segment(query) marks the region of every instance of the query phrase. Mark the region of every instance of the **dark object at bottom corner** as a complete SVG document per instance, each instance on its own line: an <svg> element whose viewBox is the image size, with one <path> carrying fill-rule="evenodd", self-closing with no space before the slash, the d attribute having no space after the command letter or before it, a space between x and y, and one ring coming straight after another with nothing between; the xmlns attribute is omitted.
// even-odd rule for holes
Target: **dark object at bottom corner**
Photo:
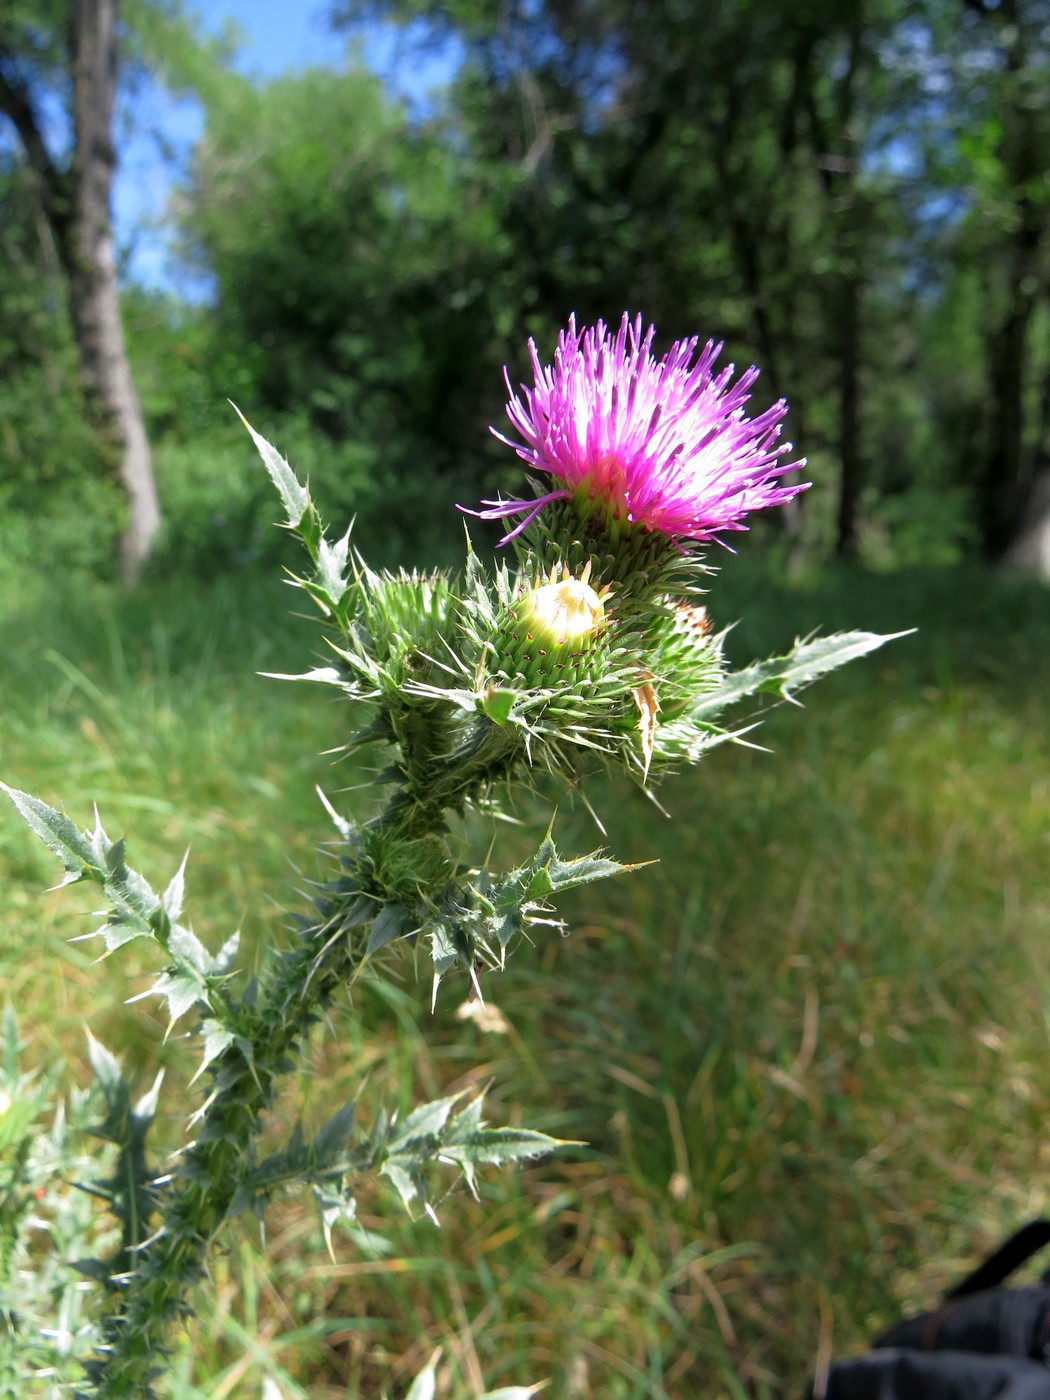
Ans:
<svg viewBox="0 0 1050 1400"><path fill-rule="evenodd" d="M1019 1358L948 1351L931 1352L886 1349L833 1365L823 1392L824 1400L1050 1400L1050 1370L1034 1361Z"/></svg>
<svg viewBox="0 0 1050 1400"><path fill-rule="evenodd" d="M814 1400L1050 1400L1050 1271L1036 1287L1006 1288L997 1286L1050 1241L1050 1220L1036 1220L1021 1229L951 1291L938 1309L900 1322L875 1341L873 1350L863 1356L833 1364L823 1385L813 1387Z"/></svg>

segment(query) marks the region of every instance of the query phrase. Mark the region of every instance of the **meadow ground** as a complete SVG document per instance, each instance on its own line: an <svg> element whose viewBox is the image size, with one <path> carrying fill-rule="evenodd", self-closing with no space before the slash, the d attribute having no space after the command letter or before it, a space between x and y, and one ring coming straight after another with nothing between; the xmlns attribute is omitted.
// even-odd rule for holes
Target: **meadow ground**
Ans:
<svg viewBox="0 0 1050 1400"><path fill-rule="evenodd" d="M456 1018L467 987L446 983L435 1015L410 959L336 1008L272 1125L279 1137L299 1114L320 1121L367 1079L359 1113L487 1084L489 1120L520 1122L589 1144L521 1171L488 1175L478 1204L458 1191L442 1205L442 1228L407 1220L387 1193L366 1190L361 1219L383 1239L340 1239L331 1264L309 1205L291 1197L268 1218L265 1253L252 1232L235 1228L213 1268L219 1306L205 1299L174 1357L172 1396L256 1397L268 1375L286 1397L396 1396L435 1347L443 1347L443 1396L468 1397L487 1387L549 1379L552 1398L687 1400L798 1395L819 1360L854 1349L903 1310L923 1306L1001 1234L1050 1206L1050 887L1050 593L976 569L888 574L825 572L787 582L770 565L733 559L713 588L711 608L720 623L742 617L731 643L737 661L779 650L813 626L919 630L771 714L758 737L772 752L726 747L661 789L669 821L624 782L599 783L592 798L609 834L564 805L558 820L567 849L606 844L620 859L660 863L562 902L571 933L541 932L486 989L497 1029ZM368 777L318 755L345 735L346 716L324 695L257 676L306 669L318 641L286 588L251 578L154 584L130 599L91 585L61 594L23 580L0 589L4 691L0 775L88 822L95 801L111 834L129 833L131 862L162 885L190 846L186 912L211 947L240 925L249 953L281 941L306 879L325 874L330 827L313 788L319 782L346 811L360 811L368 793L338 793ZM125 1006L151 961L133 946L96 966L93 945L66 941L84 928L79 890L45 894L56 870L11 812L0 821L0 978L38 1062L62 1056L81 1083L85 1023L148 1082L160 1062L172 1071L159 1134L172 1142L196 1091L182 1093L187 1053L152 1002ZM547 820L541 806L521 805L532 836Z"/></svg>

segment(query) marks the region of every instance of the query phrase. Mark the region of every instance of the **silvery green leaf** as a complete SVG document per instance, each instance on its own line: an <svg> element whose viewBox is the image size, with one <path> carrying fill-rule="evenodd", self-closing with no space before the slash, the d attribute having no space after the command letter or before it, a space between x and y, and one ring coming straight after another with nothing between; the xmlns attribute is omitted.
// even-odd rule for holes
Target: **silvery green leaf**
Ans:
<svg viewBox="0 0 1050 1400"><path fill-rule="evenodd" d="M391 1152L403 1151L412 1141L423 1138L433 1137L441 1133L454 1105L463 1095L457 1094L425 1104L417 1108L402 1122L398 1122L392 1127L389 1141Z"/></svg>
<svg viewBox="0 0 1050 1400"><path fill-rule="evenodd" d="M88 872L99 868L89 837L82 834L68 817L52 808L39 799L4 784L0 784L28 826L60 860L72 879L83 878Z"/></svg>
<svg viewBox="0 0 1050 1400"><path fill-rule="evenodd" d="M356 1221L356 1202L353 1197L345 1193L333 1194L327 1186L315 1183L312 1187L312 1193L317 1207L328 1254L334 1263L335 1256L332 1240L332 1229L338 1223L352 1227Z"/></svg>
<svg viewBox="0 0 1050 1400"><path fill-rule="evenodd" d="M755 663L739 671L727 674L717 688L704 694L690 707L689 716L693 719L715 714L729 705L754 694L766 693L790 700L795 691L848 662L868 654L890 641L911 634L907 631L885 635L856 631L798 641L787 655Z"/></svg>
<svg viewBox="0 0 1050 1400"><path fill-rule="evenodd" d="M315 578L310 592L323 589L324 599L333 610L337 608L347 590L348 585L346 575L350 535L350 530L333 545L323 538L319 543Z"/></svg>
<svg viewBox="0 0 1050 1400"><path fill-rule="evenodd" d="M157 1075L152 1086L136 1103L133 1111L135 1118L145 1123L151 1122L155 1116L159 1097L160 1088L164 1078L164 1071L160 1070Z"/></svg>
<svg viewBox="0 0 1050 1400"><path fill-rule="evenodd" d="M84 939L99 936L103 938L107 953L115 951L127 943L139 937L152 937L152 931L146 923L136 918L126 919L110 919L97 930L79 937Z"/></svg>
<svg viewBox="0 0 1050 1400"><path fill-rule="evenodd" d="M481 1113L483 1105L483 1096L480 1094L467 1104L465 1108L454 1116L443 1138L443 1144L450 1145L469 1140L473 1134L481 1128Z"/></svg>
<svg viewBox="0 0 1050 1400"><path fill-rule="evenodd" d="M499 1165L511 1161L526 1160L548 1154L567 1144L544 1133L526 1129L510 1128L480 1128L466 1140L452 1144L442 1144L441 1154L454 1160L479 1164Z"/></svg>
<svg viewBox="0 0 1050 1400"><path fill-rule="evenodd" d="M299 482L290 466L274 447L253 429L236 406L232 405L249 433L284 504L287 516L287 525L293 529L299 525L309 505L310 499L308 489Z"/></svg>
<svg viewBox="0 0 1050 1400"><path fill-rule="evenodd" d="M151 994L163 997L167 1001L170 1020L174 1022L199 1003L207 1004L206 988L202 979L191 970L178 971L170 969L160 974L149 990Z"/></svg>
<svg viewBox="0 0 1050 1400"><path fill-rule="evenodd" d="M179 964L192 969L203 976L211 972L213 967L213 959L193 932L181 925L176 925L170 932L166 945L166 950Z"/></svg>
<svg viewBox="0 0 1050 1400"><path fill-rule="evenodd" d="M408 1208L418 1198L419 1192L417 1187L410 1174L401 1167L397 1162L389 1160L380 1167L380 1174L386 1176L391 1182L397 1191L404 1205Z"/></svg>
<svg viewBox="0 0 1050 1400"><path fill-rule="evenodd" d="M213 959L212 974L216 976L224 976L229 973L239 950L240 934L237 930L227 939Z"/></svg>
<svg viewBox="0 0 1050 1400"><path fill-rule="evenodd" d="M178 869L161 898L161 905L170 923L174 925L180 916L184 897L185 871L189 852L187 851Z"/></svg>
<svg viewBox="0 0 1050 1400"><path fill-rule="evenodd" d="M96 1078L107 1097L124 1082L120 1062L107 1048L87 1031L88 1049L89 1060Z"/></svg>
<svg viewBox="0 0 1050 1400"><path fill-rule="evenodd" d="M430 940L432 958L436 972L440 976L449 970L459 959L459 952L453 937L453 929L451 923L433 916L426 924L423 931Z"/></svg>
<svg viewBox="0 0 1050 1400"><path fill-rule="evenodd" d="M112 899L147 919L161 909L161 901L146 880L137 872L127 867L123 859L125 843L122 839L111 849L120 851L120 862L113 870L111 879L107 880L104 887Z"/></svg>

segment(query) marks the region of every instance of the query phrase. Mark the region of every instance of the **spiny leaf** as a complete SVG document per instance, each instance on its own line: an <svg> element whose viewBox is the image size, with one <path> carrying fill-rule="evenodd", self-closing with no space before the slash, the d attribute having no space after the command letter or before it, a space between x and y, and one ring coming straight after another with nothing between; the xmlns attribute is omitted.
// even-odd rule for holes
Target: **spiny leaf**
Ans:
<svg viewBox="0 0 1050 1400"><path fill-rule="evenodd" d="M185 871L189 853L187 850L178 869L161 898L161 905L168 920L171 924L175 924L181 914L184 895L185 879Z"/></svg>
<svg viewBox="0 0 1050 1400"><path fill-rule="evenodd" d="M191 930L175 921L181 909L184 891L185 857L162 897L157 895L143 876L126 865L124 839L110 842L96 814L94 830L81 833L68 817L28 794L5 788L15 806L33 831L63 861L70 881L87 878L101 885L110 902L103 925L83 938L101 936L108 954L137 938L150 937L160 946L174 965L165 970L145 995L152 993L166 996L173 1021L197 1003L210 1004L209 977L224 974L236 948L236 941L228 941L223 953L224 961L217 971L216 962Z"/></svg>
<svg viewBox="0 0 1050 1400"><path fill-rule="evenodd" d="M480 1164L500 1165L512 1161L526 1160L549 1154L558 1148L570 1144L538 1131L515 1128L492 1128L480 1127L464 1139L455 1143L442 1143L441 1155L459 1161Z"/></svg>
<svg viewBox="0 0 1050 1400"><path fill-rule="evenodd" d="M90 837L80 832L70 819L37 798L4 784L0 784L28 826L61 861L68 874L76 880L101 873Z"/></svg>
<svg viewBox="0 0 1050 1400"><path fill-rule="evenodd" d="M224 943L212 961L211 973L215 976L226 976L230 971L239 950L240 932L236 930Z"/></svg>
<svg viewBox="0 0 1050 1400"><path fill-rule="evenodd" d="M456 926L453 921L435 915L427 921L424 931L430 942L433 962L437 976L441 977L454 966L461 956L455 937Z"/></svg>
<svg viewBox="0 0 1050 1400"><path fill-rule="evenodd" d="M345 1153L354 1122L357 1102L351 1101L342 1107L321 1129L315 1137L313 1146L317 1163L321 1166L331 1166L338 1157Z"/></svg>
<svg viewBox="0 0 1050 1400"><path fill-rule="evenodd" d="M176 925L171 930L167 941L166 950L179 964L192 969L203 977L213 970L213 959L193 932L182 925Z"/></svg>
<svg viewBox="0 0 1050 1400"><path fill-rule="evenodd" d="M201 1033L203 1042L202 1061L194 1076L194 1082L220 1054L235 1041L235 1034L211 1017L202 1022Z"/></svg>
<svg viewBox="0 0 1050 1400"><path fill-rule="evenodd" d="M286 511L288 528L298 528L310 504L309 490L300 483L291 467L275 448L253 429L236 405L231 404L249 433L281 498Z"/></svg>
<svg viewBox="0 0 1050 1400"><path fill-rule="evenodd" d="M133 1114L136 1119L146 1122L151 1122L155 1116L159 1099L159 1093L164 1077L164 1071L160 1070L157 1075L152 1086L136 1103L133 1110Z"/></svg>
<svg viewBox="0 0 1050 1400"><path fill-rule="evenodd" d="M168 1012L171 1023L176 1021L198 1003L208 1004L207 987L205 981L191 969L176 970L169 969L159 975L147 993L165 998L168 1004Z"/></svg>
<svg viewBox="0 0 1050 1400"><path fill-rule="evenodd" d="M108 1101L124 1084L120 1061L100 1042L87 1030L89 1061L99 1084Z"/></svg>
<svg viewBox="0 0 1050 1400"><path fill-rule="evenodd" d="M410 1208L414 1201L419 1198L421 1192L412 1176L397 1161L389 1160L380 1167L380 1174L386 1176L394 1186L406 1208Z"/></svg>
<svg viewBox="0 0 1050 1400"><path fill-rule="evenodd" d="M465 1108L454 1116L444 1137L445 1144L453 1144L468 1140L482 1126L481 1115L484 1099L483 1094L479 1094L467 1104Z"/></svg>
<svg viewBox="0 0 1050 1400"><path fill-rule="evenodd" d="M323 592L323 599L333 611L337 609L347 590L348 584L346 576L350 534L349 530L342 538L333 544L324 539L319 542L315 579L310 591L314 593Z"/></svg>
<svg viewBox="0 0 1050 1400"><path fill-rule="evenodd" d="M718 687L702 696L690 707L689 714L692 719L715 714L734 703L753 694L768 693L789 700L795 691L848 662L868 654L890 641L909 635L910 631L884 635L854 631L797 642L792 651L782 657L771 658L726 675Z"/></svg>
<svg viewBox="0 0 1050 1400"><path fill-rule="evenodd" d="M388 943L410 931L417 923L411 912L399 905L389 904L382 908L376 918L370 931L366 952L370 954L375 953Z"/></svg>
<svg viewBox="0 0 1050 1400"><path fill-rule="evenodd" d="M403 1151L405 1147L414 1141L433 1137L439 1134L444 1127L455 1104L463 1095L457 1094L425 1104L415 1109L405 1120L394 1125L390 1138L390 1152Z"/></svg>
<svg viewBox="0 0 1050 1400"><path fill-rule="evenodd" d="M543 899L553 893L640 868L636 865L624 865L597 852L571 860L561 858L549 830L534 857L526 864L502 876L496 884L496 903L502 910L510 904Z"/></svg>

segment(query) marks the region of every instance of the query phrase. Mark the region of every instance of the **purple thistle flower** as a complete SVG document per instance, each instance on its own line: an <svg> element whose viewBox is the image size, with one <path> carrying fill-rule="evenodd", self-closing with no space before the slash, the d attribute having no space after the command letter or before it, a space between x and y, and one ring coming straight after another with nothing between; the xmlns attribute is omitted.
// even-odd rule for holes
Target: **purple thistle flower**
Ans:
<svg viewBox="0 0 1050 1400"><path fill-rule="evenodd" d="M602 323L577 333L574 316L560 335L553 367L542 367L534 341L528 341L536 386L515 397L508 377L508 418L524 440L523 446L492 430L530 465L549 474L560 485L550 493L528 501L484 501L480 519L501 519L522 513L525 517L500 543L514 539L553 501L569 498L584 518L601 511L610 525L636 524L673 538L712 540L720 531L747 529L741 519L750 511L782 504L809 484L778 485L779 478L806 465L804 460L782 462L792 445L778 441L787 405L782 399L752 420L743 411L759 371L751 366L731 385L734 365L712 372L723 345L708 341L694 361L699 338L675 342L661 362L650 354L655 327L642 334L642 316L631 322L626 312L614 338Z"/></svg>

